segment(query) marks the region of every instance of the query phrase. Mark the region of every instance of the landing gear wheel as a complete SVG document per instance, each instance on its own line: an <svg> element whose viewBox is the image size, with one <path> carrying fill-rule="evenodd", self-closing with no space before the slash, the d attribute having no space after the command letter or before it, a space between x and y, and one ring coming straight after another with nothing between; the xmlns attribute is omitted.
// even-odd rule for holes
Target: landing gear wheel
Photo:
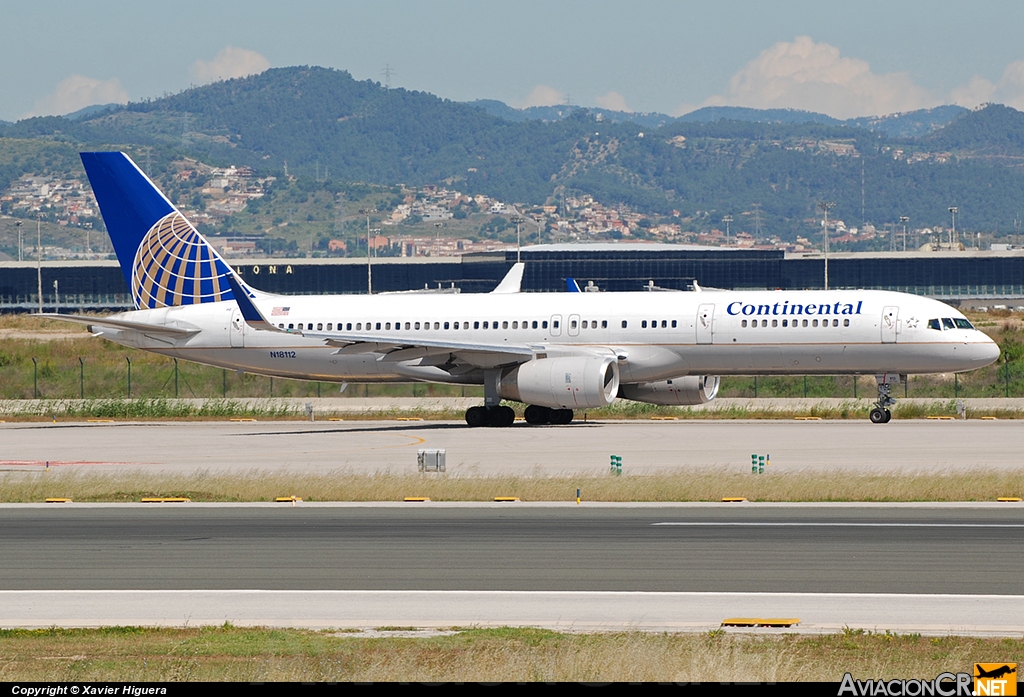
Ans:
<svg viewBox="0 0 1024 697"><path fill-rule="evenodd" d="M552 409L550 412L550 423L557 425L568 425L573 420L573 411L570 409Z"/></svg>
<svg viewBox="0 0 1024 697"><path fill-rule="evenodd" d="M467 410L465 416L465 420L470 427L481 427L488 424L488 410L484 407L478 406L476 407L472 407Z"/></svg>
<svg viewBox="0 0 1024 697"><path fill-rule="evenodd" d="M511 407L503 406L499 406L488 409L488 425L495 427L505 427L510 426L514 423L515 417L515 412Z"/></svg>
<svg viewBox="0 0 1024 697"><path fill-rule="evenodd" d="M524 412L524 418L527 423L533 425L541 425L549 423L551 419L551 410L546 407L534 405L528 405Z"/></svg>
<svg viewBox="0 0 1024 697"><path fill-rule="evenodd" d="M892 385L907 381L907 375L899 375L897 379L893 379L896 375L892 373L876 375L876 379L878 392L878 397L869 415L872 423L888 423L892 417L890 407L896 404L896 400L892 396Z"/></svg>

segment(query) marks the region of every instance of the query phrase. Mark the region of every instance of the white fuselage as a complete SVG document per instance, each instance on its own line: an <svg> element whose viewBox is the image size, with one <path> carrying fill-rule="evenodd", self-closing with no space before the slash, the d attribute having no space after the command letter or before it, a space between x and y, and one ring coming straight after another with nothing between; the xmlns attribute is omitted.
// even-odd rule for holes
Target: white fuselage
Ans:
<svg viewBox="0 0 1024 697"><path fill-rule="evenodd" d="M265 317L284 332L256 330L246 324L235 301L127 312L118 317L138 322L201 330L181 339L98 326L93 331L115 342L201 363L265 375L324 381L426 381L456 383L479 383L480 373L453 374L415 360L392 360L373 350L373 336L407 337L410 346L422 341L472 343L526 347L538 353L615 352L622 384L650 382L689 375L934 373L964 371L987 365L998 358L998 348L984 333L972 328L929 328L930 319L964 319L958 311L938 301L903 293L852 290L848 291L714 291L690 292L456 294L404 294L365 296L262 296L253 300ZM337 331L359 336L367 349L354 352L299 333Z"/></svg>

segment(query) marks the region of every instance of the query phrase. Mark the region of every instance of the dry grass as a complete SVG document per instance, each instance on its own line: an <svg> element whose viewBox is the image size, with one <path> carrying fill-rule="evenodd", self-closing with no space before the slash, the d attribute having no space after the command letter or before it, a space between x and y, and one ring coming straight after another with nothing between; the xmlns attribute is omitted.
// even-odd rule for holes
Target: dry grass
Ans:
<svg viewBox="0 0 1024 697"><path fill-rule="evenodd" d="M226 627L189 629L153 629L122 627L91 630L0 630L0 681L353 681L838 681L847 670L859 679L932 678L944 671L970 671L974 661L1024 662L1024 640L957 637L932 638L856 632L819 636L745 636L719 632L685 635L636 633L566 634L543 630L506 628L461 631L454 635L423 638L362 638L327 632Z"/></svg>
<svg viewBox="0 0 1024 697"><path fill-rule="evenodd" d="M408 496L427 496L433 501L490 501L496 496L518 496L525 501L573 501L579 487L586 502L664 502L719 501L726 496L741 496L753 501L810 502L991 501L998 496L1024 496L1024 471L973 471L964 473L910 474L851 474L840 472L750 475L707 470L648 475L519 476L463 477L447 474L356 474L344 471L312 474L279 473L207 474L96 473L55 469L48 471L8 472L0 475L0 502L41 502L47 497L68 497L77 502L138 502L144 496L186 496L197 502L232 501L273 501L275 497L295 495L307 501L399 501Z"/></svg>

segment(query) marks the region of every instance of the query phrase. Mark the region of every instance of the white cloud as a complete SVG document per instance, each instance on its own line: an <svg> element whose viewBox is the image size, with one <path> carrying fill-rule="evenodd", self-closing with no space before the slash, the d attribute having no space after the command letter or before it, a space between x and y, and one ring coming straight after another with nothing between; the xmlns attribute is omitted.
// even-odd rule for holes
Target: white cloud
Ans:
<svg viewBox="0 0 1024 697"><path fill-rule="evenodd" d="M257 52L228 45L223 49L210 61L196 60L191 67L191 71L196 80L201 84L242 77L263 72L270 67L269 61L263 56Z"/></svg>
<svg viewBox="0 0 1024 697"><path fill-rule="evenodd" d="M565 103L565 94L552 87L547 85L539 84L529 93L525 99L515 102L511 102L511 106L516 108L523 109L535 106L551 106Z"/></svg>
<svg viewBox="0 0 1024 697"><path fill-rule="evenodd" d="M598 106L612 111L629 112L633 112L627 105L624 96L614 91L610 91L603 95L596 97L595 101Z"/></svg>
<svg viewBox="0 0 1024 697"><path fill-rule="evenodd" d="M725 93L709 98L703 105L729 105L759 108L793 108L825 113L838 118L886 114L935 106L942 102L926 89L915 84L907 73L874 74L867 62L859 59L841 56L838 48L825 43L815 43L810 37L802 36L791 42L779 42L763 52L733 76Z"/></svg>
<svg viewBox="0 0 1024 697"><path fill-rule="evenodd" d="M977 75L971 78L966 85L951 90L951 101L956 104L970 108L989 102L1001 103L1020 110L1024 110L1024 61L1014 61L1007 66L999 80L994 83L987 79Z"/></svg>
<svg viewBox="0 0 1024 697"><path fill-rule="evenodd" d="M63 115L91 105L115 103L127 103L128 94L117 78L103 81L76 74L69 77L59 83L53 93L36 101L31 111L21 118L46 115Z"/></svg>

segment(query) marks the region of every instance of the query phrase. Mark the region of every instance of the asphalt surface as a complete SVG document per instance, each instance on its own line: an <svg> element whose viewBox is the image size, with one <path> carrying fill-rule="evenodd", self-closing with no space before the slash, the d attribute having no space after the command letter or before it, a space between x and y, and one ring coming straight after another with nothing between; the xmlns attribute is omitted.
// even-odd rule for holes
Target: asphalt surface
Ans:
<svg viewBox="0 0 1024 697"><path fill-rule="evenodd" d="M91 589L123 590L186 589L505 591L620 591L787 593L1024 594L1024 507L814 507L810 506L662 507L496 507L265 507L184 505L178 509L165 506L0 507L0 590Z"/></svg>
<svg viewBox="0 0 1024 697"><path fill-rule="evenodd" d="M624 472L649 473L709 468L740 473L749 472L751 453L770 455L772 471L929 472L974 471L980 469L1021 470L1020 421L960 421L896 420L882 426L865 421L646 421L574 423L568 426L533 427L518 422L510 428L470 428L460 422L328 421L145 423L0 423L0 471L37 471L45 467L102 472L129 470L151 472L300 472L415 473L418 448L444 448L447 452L447 471L461 476L602 474L608 471L610 454L622 456Z"/></svg>

